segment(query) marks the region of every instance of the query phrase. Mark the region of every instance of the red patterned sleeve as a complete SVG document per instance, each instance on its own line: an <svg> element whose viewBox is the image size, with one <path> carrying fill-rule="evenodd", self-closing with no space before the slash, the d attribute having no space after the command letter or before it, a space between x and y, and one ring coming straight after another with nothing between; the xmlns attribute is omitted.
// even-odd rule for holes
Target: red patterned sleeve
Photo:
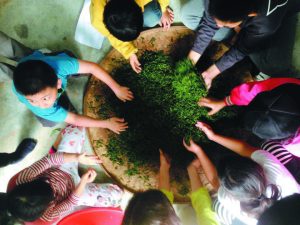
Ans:
<svg viewBox="0 0 300 225"><path fill-rule="evenodd" d="M63 164L64 162L64 160L63 153L56 153L44 157L27 168L26 168L20 172L18 176L16 181L16 185L29 182L35 179L35 178L46 170L52 167L53 166L58 166Z"/></svg>
<svg viewBox="0 0 300 225"><path fill-rule="evenodd" d="M73 193L70 195L69 195L67 199L58 204L54 205L53 206L53 207L50 206L46 211L41 218L42 220L47 221L53 221L64 216L65 215L70 211L74 208L73 207L77 205L80 198Z"/></svg>

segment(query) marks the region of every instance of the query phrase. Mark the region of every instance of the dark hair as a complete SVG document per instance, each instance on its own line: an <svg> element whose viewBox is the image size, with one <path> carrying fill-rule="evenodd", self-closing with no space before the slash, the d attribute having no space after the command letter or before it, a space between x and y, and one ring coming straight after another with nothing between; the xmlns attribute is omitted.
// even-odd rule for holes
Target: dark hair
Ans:
<svg viewBox="0 0 300 225"><path fill-rule="evenodd" d="M0 193L0 224L11 225L16 225L18 221L18 220L12 217L7 211L7 193Z"/></svg>
<svg viewBox="0 0 300 225"><path fill-rule="evenodd" d="M46 63L40 60L29 60L19 64L16 68L13 75L13 79L14 85L17 91L24 95L34 95L48 87L56 87L58 78L53 68Z"/></svg>
<svg viewBox="0 0 300 225"><path fill-rule="evenodd" d="M221 161L217 168L221 186L227 195L232 197L240 201L241 209L249 215L253 217L258 218L264 210L270 206L275 201L280 197L280 192L277 186L272 184L267 185L265 175L263 169L259 164L248 158L237 156L233 156L222 160ZM266 196L267 189L271 191L271 196Z"/></svg>
<svg viewBox="0 0 300 225"><path fill-rule="evenodd" d="M284 198L278 201L263 213L260 217L257 225L299 225L300 217L300 194L294 194L292 195Z"/></svg>
<svg viewBox="0 0 300 225"><path fill-rule="evenodd" d="M41 217L42 215L48 207L50 202L54 199L53 192L50 186L47 182L42 179L38 179L31 182L22 184L17 186L11 191L7 194L6 203L6 208L7 212L17 219L24 221L34 221Z"/></svg>
<svg viewBox="0 0 300 225"><path fill-rule="evenodd" d="M109 32L118 39L122 41L132 41L136 39L139 35L143 28L143 15L142 10L137 4L134 0L111 0L105 5L104 12L104 23Z"/></svg>
<svg viewBox="0 0 300 225"><path fill-rule="evenodd" d="M266 91L258 94L251 102L246 108L246 112L243 117L243 124L246 130L249 130L257 136L263 139L282 139L287 138L292 136L296 133L300 126L300 85L296 84L284 84L277 87L270 91Z"/></svg>
<svg viewBox="0 0 300 225"><path fill-rule="evenodd" d="M157 190L148 190L148 191L140 193L135 194L133 198L130 201L125 211L124 219L123 220L122 225L179 225L181 224L180 220L177 216L170 202L163 192Z"/></svg>
<svg viewBox="0 0 300 225"><path fill-rule="evenodd" d="M213 17L225 22L237 22L242 21L246 19L250 13L257 13L261 3L262 2L264 1L259 0L242 0L244 1L238 0L210 0L209 2L209 6L208 10L210 15Z"/></svg>

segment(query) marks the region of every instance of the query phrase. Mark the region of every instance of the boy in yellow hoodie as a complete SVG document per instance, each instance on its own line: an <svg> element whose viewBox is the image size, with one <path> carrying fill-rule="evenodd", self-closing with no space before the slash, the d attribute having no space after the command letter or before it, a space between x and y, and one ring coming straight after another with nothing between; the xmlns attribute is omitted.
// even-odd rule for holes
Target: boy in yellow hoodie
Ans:
<svg viewBox="0 0 300 225"><path fill-rule="evenodd" d="M113 47L119 51L123 55L125 59L129 59L130 64L133 70L138 73L141 72L141 66L136 54L138 50L132 42L137 38L144 27L152 27L158 24L166 30L170 27L174 19L174 15L171 9L168 8L169 0L96 0L92 0L90 7L91 23L103 36L107 37Z"/></svg>

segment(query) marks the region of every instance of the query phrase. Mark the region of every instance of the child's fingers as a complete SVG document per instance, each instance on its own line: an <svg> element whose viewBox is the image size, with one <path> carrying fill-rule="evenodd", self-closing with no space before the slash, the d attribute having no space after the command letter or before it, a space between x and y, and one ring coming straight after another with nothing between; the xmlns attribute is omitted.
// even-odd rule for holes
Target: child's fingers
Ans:
<svg viewBox="0 0 300 225"><path fill-rule="evenodd" d="M201 101L201 99L198 103L199 106L211 108L211 107L210 103L209 103L205 101Z"/></svg>
<svg viewBox="0 0 300 225"><path fill-rule="evenodd" d="M139 63L133 62L132 65L133 70L137 73L140 73L141 72L141 68Z"/></svg>
<svg viewBox="0 0 300 225"><path fill-rule="evenodd" d="M159 149L160 155L160 161L162 161L164 156L162 151L163 150Z"/></svg>
<svg viewBox="0 0 300 225"><path fill-rule="evenodd" d="M200 129L200 130L204 132L206 127L205 128L205 124L201 122L198 121L195 126Z"/></svg>
<svg viewBox="0 0 300 225"><path fill-rule="evenodd" d="M190 146L193 145L195 145L195 141L194 143L193 139L190 139Z"/></svg>
<svg viewBox="0 0 300 225"><path fill-rule="evenodd" d="M164 153L162 149L159 149L160 155L160 162L163 162L167 164L170 164L170 160L169 156Z"/></svg>
<svg viewBox="0 0 300 225"><path fill-rule="evenodd" d="M118 127L121 128L127 128L128 127L128 123L126 122L122 122L118 124Z"/></svg>
<svg viewBox="0 0 300 225"><path fill-rule="evenodd" d="M125 121L124 118L117 118L117 117L113 119L117 122L124 122Z"/></svg>
<svg viewBox="0 0 300 225"><path fill-rule="evenodd" d="M100 164L101 162L102 164L102 161L99 157L94 155L89 155L91 156L88 156L91 161L92 159L92 162Z"/></svg>
<svg viewBox="0 0 300 225"><path fill-rule="evenodd" d="M95 170L93 170L91 171L91 175L94 179L97 175L97 174Z"/></svg>
<svg viewBox="0 0 300 225"><path fill-rule="evenodd" d="M118 128L117 130L120 132L125 131L128 127L127 125L126 127Z"/></svg>
<svg viewBox="0 0 300 225"><path fill-rule="evenodd" d="M203 127L204 125L204 123L200 121L197 121L196 126L199 127Z"/></svg>
<svg viewBox="0 0 300 225"><path fill-rule="evenodd" d="M138 65L136 65L135 68L135 72L140 73L142 70L140 66Z"/></svg>
<svg viewBox="0 0 300 225"><path fill-rule="evenodd" d="M186 149L187 149L188 151L190 146L186 143L184 137L183 139L183 144Z"/></svg>
<svg viewBox="0 0 300 225"><path fill-rule="evenodd" d="M217 112L213 109L209 111L208 114L210 116L214 115L214 114Z"/></svg>
<svg viewBox="0 0 300 225"><path fill-rule="evenodd" d="M171 16L172 15L174 18L174 13L172 9L171 8L167 8L167 10Z"/></svg>
<svg viewBox="0 0 300 225"><path fill-rule="evenodd" d="M208 98L203 97L199 99L199 102L206 102L206 103L210 102L210 99Z"/></svg>
<svg viewBox="0 0 300 225"><path fill-rule="evenodd" d="M134 97L133 93L130 91L127 93L126 99L127 98L126 100L132 100Z"/></svg>

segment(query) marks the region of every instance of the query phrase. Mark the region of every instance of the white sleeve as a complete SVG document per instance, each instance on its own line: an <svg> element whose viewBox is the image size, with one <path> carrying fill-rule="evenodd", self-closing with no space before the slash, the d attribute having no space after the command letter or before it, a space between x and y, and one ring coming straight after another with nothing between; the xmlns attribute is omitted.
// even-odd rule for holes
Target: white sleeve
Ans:
<svg viewBox="0 0 300 225"><path fill-rule="evenodd" d="M281 192L281 197L283 198L287 196L291 195L295 193L300 193L300 189L299 185L292 175L282 163L274 156L268 152L261 150L256 150L251 156L252 159L263 167L266 177L268 183L277 185L280 188Z"/></svg>

